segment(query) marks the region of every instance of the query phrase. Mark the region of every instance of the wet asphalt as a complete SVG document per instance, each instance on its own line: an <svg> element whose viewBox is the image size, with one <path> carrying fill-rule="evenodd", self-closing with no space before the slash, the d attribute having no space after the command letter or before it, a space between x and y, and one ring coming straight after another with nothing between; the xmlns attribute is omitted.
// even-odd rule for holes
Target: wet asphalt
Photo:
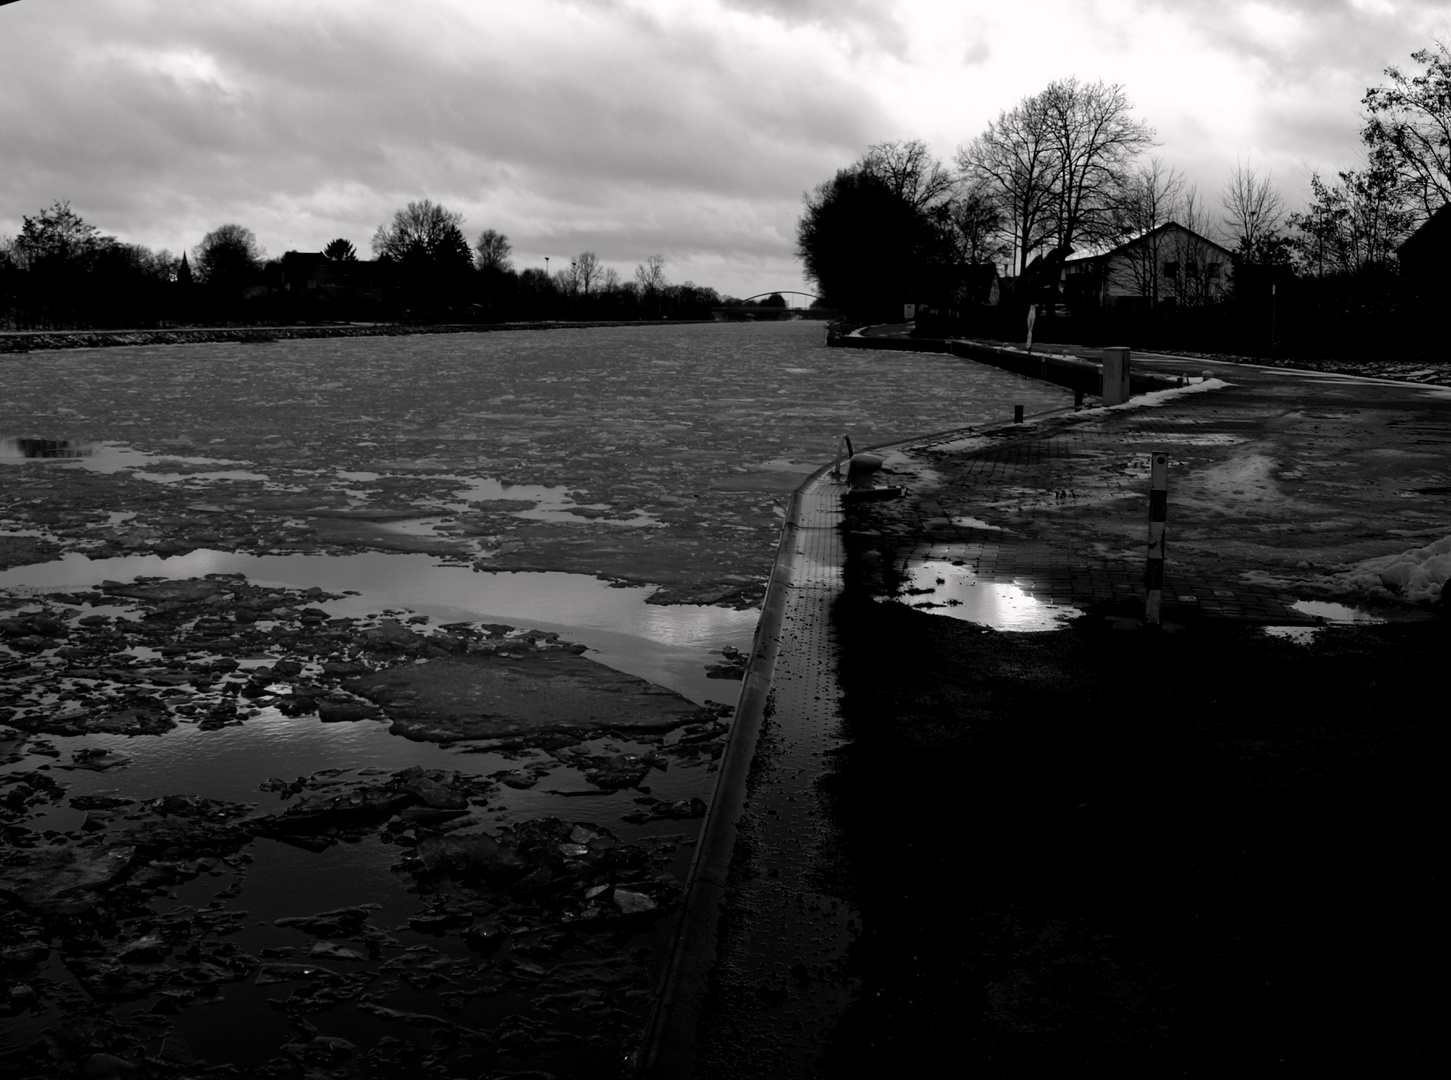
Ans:
<svg viewBox="0 0 1451 1080"><path fill-rule="evenodd" d="M802 485L785 531L737 722L746 735L734 741L713 803L679 938L642 1064L651 1077L809 1077L835 1074L828 1054L863 985L850 953L862 923L840 884L840 836L817 780L844 743L831 603L841 593L847 542L876 549L891 578L924 559L947 560L983 586L1004 586L1065 615L1092 609L1129 622L1143 619L1150 454L1169 455L1168 539L1162 615L1166 630L1213 620L1310 630L1326 612L1394 620L1427 618L1428 612L1356 577L1355 564L1421 547L1451 534L1451 388L1144 354L1134 356L1134 370L1160 373L1185 387L1115 408L1090 407L1030 417L1025 424L950 433L890 447L881 484L902 485L907 493L844 525L843 482L824 470ZM929 594L907 602L952 615Z"/></svg>

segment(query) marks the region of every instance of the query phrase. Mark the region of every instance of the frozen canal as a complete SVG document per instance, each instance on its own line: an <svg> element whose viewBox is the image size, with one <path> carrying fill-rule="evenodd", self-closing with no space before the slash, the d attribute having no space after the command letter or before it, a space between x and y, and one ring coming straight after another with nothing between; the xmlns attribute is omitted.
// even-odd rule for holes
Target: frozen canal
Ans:
<svg viewBox="0 0 1451 1080"><path fill-rule="evenodd" d="M6 394L0 405L0 802L0 886L9 1006L0 1047L29 1076L111 1054L165 1076L231 1063L251 1075L299 1075L307 1068L351 1068L358 1076L536 1067L574 1076L613 1076L644 1015L720 745L737 683L705 674L749 643L787 494L850 434L857 447L1062 406L1067 393L945 356L825 349L821 323L790 323L569 330L76 351L4 358ZM484 738L459 709L434 722L429 672L445 672L477 696L483 677L516 685L547 669L588 695L639 695L640 717L567 728L530 714L554 699L515 692L503 735ZM421 676L402 689L383 683L401 670Z"/></svg>

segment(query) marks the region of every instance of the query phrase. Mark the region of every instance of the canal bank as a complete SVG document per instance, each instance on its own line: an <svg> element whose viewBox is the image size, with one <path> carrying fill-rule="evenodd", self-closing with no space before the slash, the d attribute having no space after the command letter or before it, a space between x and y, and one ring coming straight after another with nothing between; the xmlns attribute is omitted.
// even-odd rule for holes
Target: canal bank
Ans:
<svg viewBox="0 0 1451 1080"><path fill-rule="evenodd" d="M728 724L719 713L680 725L664 714L734 697L732 652L747 649L778 539L780 506L846 428L869 442L1064 401L1065 393L944 358L882 372L872 356L828 352L812 325L710 325L572 331L69 350L3 360L8 392L0 407L0 827L0 890L5 947L0 1042L5 1075L48 1077L119 1059L160 1077L206 1068L284 1076L324 1067L395 1077L425 1058L459 1076L524 1069L579 1077L616 1075L644 1020ZM663 728L641 732L642 715L597 717L596 731L562 730L559 695L518 693L531 673L595 687L569 700L623 702L616 680L638 662L654 688L640 704ZM461 693L512 689L506 703L532 730L518 735L480 731Z"/></svg>
<svg viewBox="0 0 1451 1080"><path fill-rule="evenodd" d="M1097 1064L1138 1074L1296 1071L1340 1061L1426 1063L1430 1008L1414 988L1440 886L1424 855L1434 842L1430 801L1444 738L1417 688L1446 645L1445 621L1430 613L1445 573L1451 393L1404 384L1237 366L1155 357L1146 362L1182 389L1103 409L909 443L886 453L887 480L907 487L906 498L850 507L823 475L803 488L801 526L781 547L788 573L762 731L732 827L731 857L693 902L710 906L711 934L677 944L675 968L695 966L693 979L668 988L645 1069L656 1076L837 1076L864 1069L902 1076L948 1055L979 1075L1011 1076ZM1168 543L1163 633L1142 628L1150 451L1169 457ZM1063 616L1062 629L1045 634L984 629L1026 603Z"/></svg>

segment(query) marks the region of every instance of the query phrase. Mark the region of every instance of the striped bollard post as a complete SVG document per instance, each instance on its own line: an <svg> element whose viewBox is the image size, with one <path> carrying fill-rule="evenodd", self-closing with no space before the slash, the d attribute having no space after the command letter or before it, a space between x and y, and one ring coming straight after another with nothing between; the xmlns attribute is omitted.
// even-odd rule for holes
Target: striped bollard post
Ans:
<svg viewBox="0 0 1451 1080"><path fill-rule="evenodd" d="M1159 625L1161 621L1161 606L1164 574L1165 532L1167 513L1167 453L1154 451L1151 460L1151 477L1149 509L1149 527L1146 570L1146 595L1145 622L1151 625Z"/></svg>

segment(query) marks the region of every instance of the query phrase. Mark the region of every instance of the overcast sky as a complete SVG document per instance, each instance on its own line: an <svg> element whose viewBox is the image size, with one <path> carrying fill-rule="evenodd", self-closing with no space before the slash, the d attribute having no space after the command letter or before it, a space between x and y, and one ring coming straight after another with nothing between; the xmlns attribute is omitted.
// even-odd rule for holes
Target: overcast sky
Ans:
<svg viewBox="0 0 1451 1080"><path fill-rule="evenodd" d="M227 221L251 227L271 256L347 237L366 258L374 229L408 201L427 197L461 213L471 243L487 227L509 235L517 267L560 265L587 249L628 278L647 254L663 253L670 281L692 280L740 296L766 289L804 288L793 244L803 194L881 140L921 137L945 162L1000 112L1061 76L1123 83L1139 116L1157 130L1163 161L1186 172L1213 201L1236 160L1271 173L1294 205L1305 197L1309 168L1331 171L1357 163L1361 97L1390 64L1412 66L1408 54L1451 34L1448 0L668 0L57 0L25 0L0 6L0 237L58 198L119 239L179 253Z"/></svg>

